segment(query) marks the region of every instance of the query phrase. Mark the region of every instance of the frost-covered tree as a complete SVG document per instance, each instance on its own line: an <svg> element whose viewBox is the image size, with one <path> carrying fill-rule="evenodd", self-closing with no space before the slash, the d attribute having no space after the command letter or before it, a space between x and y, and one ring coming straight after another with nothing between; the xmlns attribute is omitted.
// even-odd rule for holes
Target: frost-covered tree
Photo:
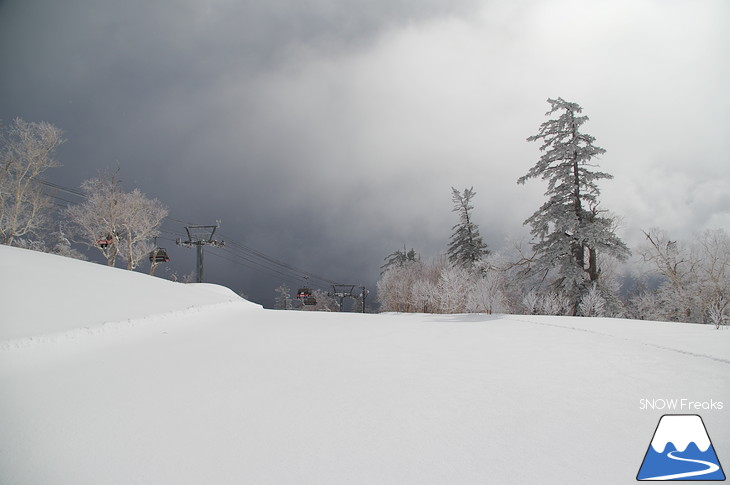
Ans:
<svg viewBox="0 0 730 485"><path fill-rule="evenodd" d="M572 310L573 303L570 298L558 291L552 290L554 291L549 291L541 295L540 302L540 307L539 314L548 315L568 315Z"/></svg>
<svg viewBox="0 0 730 485"><path fill-rule="evenodd" d="M571 302L570 314L575 314L582 296L594 283L600 286L601 268L599 262L599 254L625 260L631 252L615 233L615 219L607 216L604 210L599 210L599 180L612 178L610 174L592 170L594 158L605 153L604 149L594 145L595 138L579 131L588 118L580 115L582 109L578 104L559 99L547 99L552 108L545 115L559 114L556 119L551 119L541 124L538 134L527 138L528 141L542 141L540 149L543 154L535 165L523 176L518 179L518 184L523 184L529 179L538 177L548 181L547 200L524 224L531 226L531 233L536 240L534 246L535 256L531 263L531 272L546 273L554 269L557 273L555 283L556 290L568 297Z"/></svg>
<svg viewBox="0 0 730 485"><path fill-rule="evenodd" d="M414 284L420 277L423 264L419 261L413 260L409 260L399 265L392 265L383 273L376 286L377 290L377 298L380 303L382 311L391 312L409 312L418 311L414 302L412 289Z"/></svg>
<svg viewBox="0 0 730 485"><path fill-rule="evenodd" d="M588 317L602 317L606 316L605 310L606 304L606 299L601 294L599 289L595 283L590 288L583 296L578 308L580 315Z"/></svg>
<svg viewBox="0 0 730 485"><path fill-rule="evenodd" d="M86 256L77 250L73 248L70 240L64 230L63 224L59 222L59 226L58 230L50 234L47 239L47 245L48 249L47 252L61 256L82 260L89 260Z"/></svg>
<svg viewBox="0 0 730 485"><path fill-rule="evenodd" d="M416 274L412 276L411 297L412 311L426 313L443 313L442 305L443 300L439 291L439 283L443 272L452 267L445 256L439 256L427 264L422 263L416 267Z"/></svg>
<svg viewBox="0 0 730 485"><path fill-rule="evenodd" d="M485 270L475 276L467 297L467 311L478 313L506 313L510 311L509 301L505 289L504 273L496 270Z"/></svg>
<svg viewBox="0 0 730 485"><path fill-rule="evenodd" d="M661 301L657 292L644 289L631 297L628 306L628 317L639 320L655 320L657 321L666 320L666 313L662 305Z"/></svg>
<svg viewBox="0 0 730 485"><path fill-rule="evenodd" d="M65 213L71 224L71 229L76 239L90 247L97 248L106 260L109 266L115 266L121 242L119 237L123 209L122 207L123 191L119 182L116 178L116 174L108 174L102 177L84 180L81 185L81 189L85 196L85 201L79 204L67 208Z"/></svg>
<svg viewBox="0 0 730 485"><path fill-rule="evenodd" d="M316 288L313 292L313 296L317 303L313 305L303 305L302 310L307 311L339 312L341 309L336 299L332 295L325 291Z"/></svg>
<svg viewBox="0 0 730 485"><path fill-rule="evenodd" d="M70 240L66 236L61 227L58 231L55 231L49 234L43 239L39 239L17 238L14 243L18 247L35 251L48 253L80 260L89 260L86 256L72 247Z"/></svg>
<svg viewBox="0 0 730 485"><path fill-rule="evenodd" d="M275 301L275 309L282 310L292 310L294 305L291 296L291 290L285 283L275 289L276 294Z"/></svg>
<svg viewBox="0 0 730 485"><path fill-rule="evenodd" d="M453 232L449 242L447 252L449 259L453 264L472 270L478 262L489 253L487 246L480 235L478 227L473 221L472 211L473 209L472 200L476 194L472 187L461 192L452 187L452 200L454 205L452 211L459 213L459 222L452 227Z"/></svg>
<svg viewBox="0 0 730 485"><path fill-rule="evenodd" d="M421 256L412 248L410 250L406 250L406 246L404 244L403 250L397 250L390 254L384 258L385 263L381 267L381 275L391 267L394 266L402 266L408 262L419 261Z"/></svg>
<svg viewBox="0 0 730 485"><path fill-rule="evenodd" d="M728 325L730 321L730 315L728 315L728 309L730 306L730 302L722 295L710 303L708 310L708 317L711 323L718 329L724 325Z"/></svg>
<svg viewBox="0 0 730 485"><path fill-rule="evenodd" d="M126 262L128 270L134 270L142 260L146 259L155 247L153 240L160 234L159 229L160 225L169 212L167 208L157 199L148 199L139 189L135 189L130 192L124 194L123 201L125 211L121 220L119 237L120 243L120 254Z"/></svg>
<svg viewBox="0 0 730 485"><path fill-rule="evenodd" d="M450 263L445 255L435 258L430 264L419 261L408 261L402 265L393 265L383 274L377 284L378 296L382 311L403 312L442 313L448 314L455 313L476 312L481 313L508 312L510 308L506 290L505 277L502 272L490 269L483 265L470 269Z"/></svg>
<svg viewBox="0 0 730 485"><path fill-rule="evenodd" d="M436 284L427 278L418 278L413 284L411 291L413 311L421 313L436 313L438 310L438 305L439 301L438 296L438 292Z"/></svg>
<svg viewBox="0 0 730 485"><path fill-rule="evenodd" d="M475 281L475 275L473 271L460 266L448 266L443 269L435 286L438 299L438 304L439 312L448 314L461 313L467 312L467 302Z"/></svg>
<svg viewBox="0 0 730 485"><path fill-rule="evenodd" d="M47 122L28 122L16 117L9 126L0 133L0 243L10 245L18 238L37 235L46 227L50 220L49 213L53 204L48 196L44 194L38 182L40 175L48 169L60 165L55 158L55 150L63 141L61 130Z"/></svg>
<svg viewBox="0 0 730 485"><path fill-rule="evenodd" d="M653 309L655 317L675 321L702 323L715 323L730 310L725 302L730 294L730 236L722 229L706 231L696 236L689 242L672 240L662 231L655 229L645 233L648 244L640 250L644 261L650 263L664 279L657 290L655 299L659 308Z"/></svg>
<svg viewBox="0 0 730 485"><path fill-rule="evenodd" d="M67 209L66 214L73 225L75 233L81 241L91 247L96 247L106 259L109 266L114 266L119 256L127 263L127 269L134 270L141 260L147 257L154 248L153 239L159 235L159 226L168 213L167 208L156 199L150 199L137 189L125 193L115 175L86 180L80 186L86 197L85 201Z"/></svg>

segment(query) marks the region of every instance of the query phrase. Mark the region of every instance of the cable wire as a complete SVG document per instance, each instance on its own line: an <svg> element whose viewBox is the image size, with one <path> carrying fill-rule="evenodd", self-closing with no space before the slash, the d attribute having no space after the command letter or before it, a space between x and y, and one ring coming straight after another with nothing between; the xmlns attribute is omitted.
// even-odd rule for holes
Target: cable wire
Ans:
<svg viewBox="0 0 730 485"><path fill-rule="evenodd" d="M338 283L327 278L290 264L221 234L221 238L225 241L227 246L222 249L231 257L227 258L217 253L210 253L215 256L233 263L238 264L274 277L283 278L298 284L304 279L319 287L328 287ZM34 178L33 181L46 187L84 199L88 199L87 194L80 190L70 188L44 179ZM172 217L166 215L161 224L181 224L185 226L193 226L197 224ZM73 201L55 194L46 194L54 199L53 204L59 207L68 207L58 201L73 205ZM160 227L161 232L178 237L174 240L162 237L159 238L175 243L179 237L184 237L181 232Z"/></svg>

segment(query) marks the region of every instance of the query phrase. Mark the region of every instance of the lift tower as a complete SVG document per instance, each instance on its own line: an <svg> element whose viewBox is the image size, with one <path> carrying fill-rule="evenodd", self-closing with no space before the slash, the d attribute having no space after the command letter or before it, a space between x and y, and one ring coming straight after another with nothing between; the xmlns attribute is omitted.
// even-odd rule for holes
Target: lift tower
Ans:
<svg viewBox="0 0 730 485"><path fill-rule="evenodd" d="M218 241L213 239L214 234L219 225L195 225L185 227L188 237L188 241L182 241L179 237L176 241L177 245L190 248L195 247L197 251L196 266L196 283L202 283L204 278L203 253L203 247L207 245L215 247L224 247L224 241Z"/></svg>

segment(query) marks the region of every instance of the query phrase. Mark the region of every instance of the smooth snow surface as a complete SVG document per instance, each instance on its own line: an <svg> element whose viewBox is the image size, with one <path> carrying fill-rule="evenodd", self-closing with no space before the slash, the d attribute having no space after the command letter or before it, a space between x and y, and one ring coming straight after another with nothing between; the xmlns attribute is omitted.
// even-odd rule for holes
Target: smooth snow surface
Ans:
<svg viewBox="0 0 730 485"><path fill-rule="evenodd" d="M488 315L368 315L264 310L219 287L174 284L147 276L0 246L2 314L0 352L0 483L30 485L369 484L633 484L661 414L701 414L721 463L730 463L730 332L699 325L605 319ZM691 410L641 409L640 400L672 398L725 404L722 409Z"/></svg>
<svg viewBox="0 0 730 485"><path fill-rule="evenodd" d="M244 301L228 288L207 284L187 285L149 276L136 272L0 245L0 297L2 301L2 324L0 328L0 340L23 339L95 326L110 322L117 322L143 318L156 315L234 301Z"/></svg>

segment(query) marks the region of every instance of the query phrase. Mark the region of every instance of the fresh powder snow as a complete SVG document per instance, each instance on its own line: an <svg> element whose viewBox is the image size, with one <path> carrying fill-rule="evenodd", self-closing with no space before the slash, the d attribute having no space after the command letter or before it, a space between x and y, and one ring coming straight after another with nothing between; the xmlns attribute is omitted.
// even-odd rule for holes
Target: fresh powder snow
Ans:
<svg viewBox="0 0 730 485"><path fill-rule="evenodd" d="M662 414L700 414L721 464L730 464L730 332L705 325L613 319L510 315L354 314L265 310L216 285L186 285L118 269L0 245L0 483L29 485L228 484L633 484ZM666 402L692 403L692 409L667 409Z"/></svg>

